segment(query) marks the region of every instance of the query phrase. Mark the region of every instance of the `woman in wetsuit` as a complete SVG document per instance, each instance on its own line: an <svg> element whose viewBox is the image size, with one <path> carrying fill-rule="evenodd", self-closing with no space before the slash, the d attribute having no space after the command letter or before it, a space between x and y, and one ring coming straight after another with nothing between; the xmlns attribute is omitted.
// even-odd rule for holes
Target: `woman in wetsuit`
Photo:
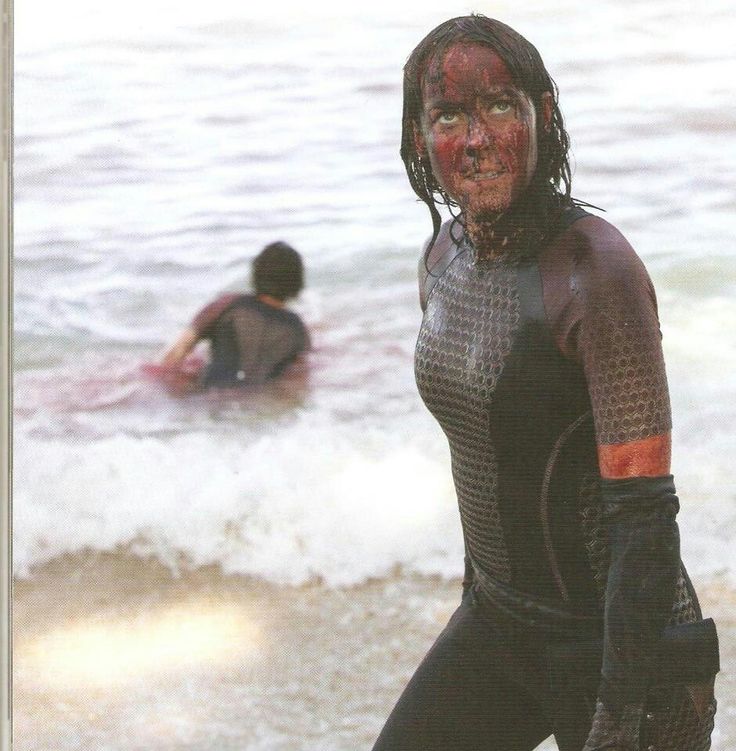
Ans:
<svg viewBox="0 0 736 751"><path fill-rule="evenodd" d="M711 621L703 621L697 599L679 556L678 502L670 470L670 411L654 291L643 265L623 236L611 224L585 211L571 196L568 145L554 85L535 47L508 26L478 15L443 22L418 45L405 66L402 155L412 187L430 209L435 230L420 264L420 293L424 314L416 349L416 378L421 395L448 438L466 549L463 601L403 692L373 751L530 751L552 733L561 751L706 751L714 718L713 678L717 668L717 643ZM437 203L457 209L453 220L441 226Z"/></svg>

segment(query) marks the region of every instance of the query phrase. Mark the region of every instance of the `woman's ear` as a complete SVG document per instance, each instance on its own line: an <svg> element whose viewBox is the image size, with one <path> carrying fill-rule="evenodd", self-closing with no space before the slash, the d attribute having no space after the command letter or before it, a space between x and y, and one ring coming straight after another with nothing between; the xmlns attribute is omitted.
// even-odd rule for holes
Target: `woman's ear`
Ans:
<svg viewBox="0 0 736 751"><path fill-rule="evenodd" d="M554 102L553 96L551 92L547 91L542 93L541 102L542 117L543 123L543 128L546 133L550 132L552 121Z"/></svg>

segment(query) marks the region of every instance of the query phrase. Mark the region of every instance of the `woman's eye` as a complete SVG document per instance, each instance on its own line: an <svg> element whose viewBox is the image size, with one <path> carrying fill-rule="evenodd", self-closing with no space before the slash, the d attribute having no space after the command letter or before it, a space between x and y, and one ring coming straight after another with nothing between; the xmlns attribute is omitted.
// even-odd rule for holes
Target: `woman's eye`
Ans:
<svg viewBox="0 0 736 751"><path fill-rule="evenodd" d="M459 114L456 112L442 112L438 117L436 121L444 125L448 125L455 124L459 121Z"/></svg>
<svg viewBox="0 0 736 751"><path fill-rule="evenodd" d="M496 102L491 105L491 111L496 114L505 114L513 109L513 104L509 101L502 100Z"/></svg>

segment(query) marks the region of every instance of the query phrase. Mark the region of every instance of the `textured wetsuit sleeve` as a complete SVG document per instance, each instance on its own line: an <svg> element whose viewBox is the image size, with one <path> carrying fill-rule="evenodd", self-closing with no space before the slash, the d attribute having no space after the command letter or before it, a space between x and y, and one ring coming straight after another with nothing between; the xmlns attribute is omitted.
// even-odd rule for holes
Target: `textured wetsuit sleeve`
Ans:
<svg viewBox="0 0 736 751"><path fill-rule="evenodd" d="M589 254L578 277L575 349L585 373L591 401L598 444L606 445L626 443L665 433L671 429L670 407L654 289L644 266L625 240L614 228L610 228L602 248Z"/></svg>
<svg viewBox="0 0 736 751"><path fill-rule="evenodd" d="M601 480L603 508L602 522L607 534L610 558L605 601L603 666L599 694L599 703L585 751L608 748L623 751L638 751L638 725L652 674L652 657L670 616L679 567L679 535L675 517L679 506L671 476L661 477L629 477ZM619 233L609 226L602 236L601 246L588 254L578 277L575 348L586 377L593 412L597 443L602 446L621 445L665 434L671 429L670 408L654 289L641 261Z"/></svg>
<svg viewBox="0 0 736 751"><path fill-rule="evenodd" d="M238 298L238 294L227 294L221 296L201 309L194 318L191 323L191 327L201 339L207 337L211 334L211 330L216 321L233 302Z"/></svg>

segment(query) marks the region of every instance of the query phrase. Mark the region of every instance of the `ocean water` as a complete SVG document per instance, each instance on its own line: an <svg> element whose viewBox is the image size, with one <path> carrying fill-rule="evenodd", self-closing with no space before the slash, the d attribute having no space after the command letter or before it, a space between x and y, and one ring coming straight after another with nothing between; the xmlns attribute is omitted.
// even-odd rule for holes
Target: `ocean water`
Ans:
<svg viewBox="0 0 736 751"><path fill-rule="evenodd" d="M30 595L20 604L21 637L66 612L69 585L94 622L96 607L139 610L136 634L178 579L214 569L234 578L259 608L271 608L274 633L308 646L308 626L296 633L283 626L314 622L314 639L290 675L290 666L253 668L245 657L237 681L222 667L217 683L200 673L169 688L153 683L111 699L81 680L72 693L50 689L19 638L17 695L23 748L343 749L366 746L455 597L431 583L460 576L462 544L445 440L416 394L411 361L420 318L415 285L419 248L431 229L428 213L412 196L399 157L402 64L417 41L441 20L473 9L505 20L535 42L558 84L573 147L574 195L602 207L643 257L657 288L674 413L674 472L681 500L682 554L697 584L736 588L736 496L732 487L736 401L736 261L732 252L736 175L733 24L731 2L712 0L697 10L681 0L510 3L328 4L271 3L265 8L228 0L193 5L135 0L110 7L89 0L16 2L14 354L14 553L18 592L42 592L43 609ZM314 346L304 373L258 394L173 397L141 371L213 295L247 286L249 261L263 245L277 238L291 242L305 257L308 287L294 306L312 329ZM172 573L158 595L128 592L126 579L141 576L131 559ZM89 572L110 555L122 572L110 594ZM383 703L367 708L361 671L375 669ZM324 699L334 688L352 713L346 718ZM311 704L310 681L322 658L321 695ZM380 675L386 657L379 644L397 658L388 674ZM362 634L360 647L349 649L350 634ZM218 706L218 716L205 717L203 706Z"/></svg>
<svg viewBox="0 0 736 751"><path fill-rule="evenodd" d="M458 575L461 544L444 440L416 396L411 356L419 321L414 279L419 248L431 225L409 189L398 155L401 66L412 46L439 20L465 8L428 5L419 13L328 8L249 11L236 2L217 2L185 14L172 4L134 4L104 14L91 0L77 0L61 9L43 0L30 0L16 10L15 157L14 549L17 576L30 576L35 566L67 553L121 550L154 555L174 568L210 564L277 583L320 581L337 586L405 572ZM711 2L694 16L684 2L598 3L593 9L544 1L517 7L479 3L475 9L502 17L534 40L556 79L573 144L576 195L608 210L606 216L624 231L644 259L657 286L675 417L675 472L683 504L684 555L696 575L735 577L736 561L729 541L736 532L736 505L730 481L736 397L736 262L732 253L736 112L729 82L736 70L728 2ZM296 306L315 334L307 384L244 397L171 397L145 378L140 371L217 292L246 286L249 260L266 242L280 238L291 242L305 255L308 287Z"/></svg>

